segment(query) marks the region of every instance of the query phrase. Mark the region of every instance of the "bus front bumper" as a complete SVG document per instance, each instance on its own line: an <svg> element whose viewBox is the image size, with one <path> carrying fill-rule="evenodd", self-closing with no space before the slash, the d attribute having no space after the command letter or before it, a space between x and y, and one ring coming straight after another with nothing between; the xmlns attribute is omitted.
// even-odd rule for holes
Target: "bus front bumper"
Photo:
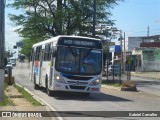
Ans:
<svg viewBox="0 0 160 120"><path fill-rule="evenodd" d="M96 85L83 85L71 84L67 84L63 83L55 82L53 87L53 91L64 91L77 92L92 93L98 93L99 95L101 86L100 84Z"/></svg>

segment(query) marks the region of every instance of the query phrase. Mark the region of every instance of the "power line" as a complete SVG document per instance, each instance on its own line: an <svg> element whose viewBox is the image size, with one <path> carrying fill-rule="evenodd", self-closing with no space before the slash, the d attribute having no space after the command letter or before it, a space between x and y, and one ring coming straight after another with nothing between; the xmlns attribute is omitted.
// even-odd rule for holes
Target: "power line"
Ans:
<svg viewBox="0 0 160 120"><path fill-rule="evenodd" d="M137 5L143 4L143 5L147 4L151 5L149 4L159 5L160 3L160 2L152 2L154 1L145 2L147 1L143 2L142 1L136 2L126 1L126 3L133 4L137 4L135 5L139 4Z"/></svg>
<svg viewBox="0 0 160 120"><path fill-rule="evenodd" d="M127 31L126 29L126 32L133 33L143 33L148 31L148 30L142 31ZM156 31L160 31L160 29L156 29L152 30L149 30L151 32Z"/></svg>

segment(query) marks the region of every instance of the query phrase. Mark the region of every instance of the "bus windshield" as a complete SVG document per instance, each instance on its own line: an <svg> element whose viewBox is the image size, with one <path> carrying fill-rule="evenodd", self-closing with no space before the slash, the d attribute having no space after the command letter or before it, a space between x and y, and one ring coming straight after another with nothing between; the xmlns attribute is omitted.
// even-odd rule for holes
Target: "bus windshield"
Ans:
<svg viewBox="0 0 160 120"><path fill-rule="evenodd" d="M74 74L100 74L102 67L102 52L103 51L89 48L80 48L64 46L58 46L57 52L56 67L57 70L62 72Z"/></svg>

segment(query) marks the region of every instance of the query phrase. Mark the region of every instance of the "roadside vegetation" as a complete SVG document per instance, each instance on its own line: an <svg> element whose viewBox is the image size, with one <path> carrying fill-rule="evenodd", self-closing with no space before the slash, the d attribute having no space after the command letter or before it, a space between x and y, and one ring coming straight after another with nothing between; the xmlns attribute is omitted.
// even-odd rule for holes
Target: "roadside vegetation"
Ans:
<svg viewBox="0 0 160 120"><path fill-rule="evenodd" d="M117 87L122 87L120 86L123 84L119 83L119 81L115 81L111 80L113 81L109 80L103 80L102 83L104 85Z"/></svg>
<svg viewBox="0 0 160 120"><path fill-rule="evenodd" d="M23 97L33 105L36 106L42 106L42 104L33 98L32 95L30 95L26 90L25 92L24 88L22 88L14 84L14 86L18 91L19 92L21 93Z"/></svg>
<svg viewBox="0 0 160 120"><path fill-rule="evenodd" d="M14 105L13 101L11 101L9 97L5 95L4 94L4 99L1 103L0 101L0 106L13 106ZM8 90L6 89L8 85L5 83L4 86L5 91Z"/></svg>
<svg viewBox="0 0 160 120"><path fill-rule="evenodd" d="M32 104L32 105L37 106L42 106L42 104L33 98L32 95L30 95L26 90L25 92L24 88L22 88L14 84L13 86L19 91L17 92L20 92L22 94L23 98L24 98ZM14 102L12 101L10 97L5 94L4 97L4 99L1 103L0 101L0 106L15 106ZM9 86L5 83L5 87L4 88L6 92L8 91L7 87Z"/></svg>
<svg viewBox="0 0 160 120"><path fill-rule="evenodd" d="M14 103L10 100L11 99L7 97L9 96L4 95L4 99L1 103L0 101L0 106L14 106Z"/></svg>

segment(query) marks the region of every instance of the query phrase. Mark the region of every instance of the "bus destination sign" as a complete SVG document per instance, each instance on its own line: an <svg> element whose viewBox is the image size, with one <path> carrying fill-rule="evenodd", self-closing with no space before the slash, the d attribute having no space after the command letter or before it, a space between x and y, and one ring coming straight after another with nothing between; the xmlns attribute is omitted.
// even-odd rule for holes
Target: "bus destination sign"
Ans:
<svg viewBox="0 0 160 120"><path fill-rule="evenodd" d="M58 45L62 45L73 46L86 47L97 48L101 49L102 47L101 42L97 40L85 39L80 39L82 38L77 39L73 38L61 38L58 43Z"/></svg>
<svg viewBox="0 0 160 120"><path fill-rule="evenodd" d="M86 41L74 40L64 40L64 44L73 45L87 46L95 46L95 43L90 41Z"/></svg>

